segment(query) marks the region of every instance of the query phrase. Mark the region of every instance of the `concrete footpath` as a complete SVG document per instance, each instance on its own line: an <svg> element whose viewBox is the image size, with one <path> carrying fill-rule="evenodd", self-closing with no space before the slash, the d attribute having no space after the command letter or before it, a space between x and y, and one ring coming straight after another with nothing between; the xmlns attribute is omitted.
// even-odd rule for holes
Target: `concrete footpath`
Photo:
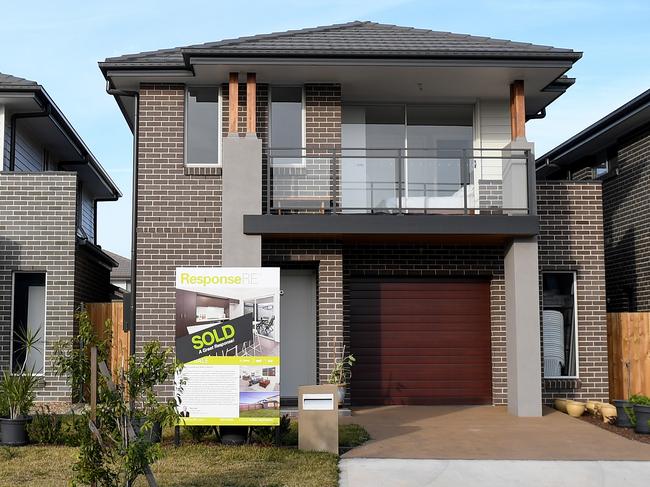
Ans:
<svg viewBox="0 0 650 487"><path fill-rule="evenodd" d="M650 483L650 461L551 461L529 460L441 460L423 459L345 458L340 461L340 487L386 486L395 487L440 487L444 486L483 487L578 487L582 486L615 487L648 487ZM588 445L584 448L595 448Z"/></svg>

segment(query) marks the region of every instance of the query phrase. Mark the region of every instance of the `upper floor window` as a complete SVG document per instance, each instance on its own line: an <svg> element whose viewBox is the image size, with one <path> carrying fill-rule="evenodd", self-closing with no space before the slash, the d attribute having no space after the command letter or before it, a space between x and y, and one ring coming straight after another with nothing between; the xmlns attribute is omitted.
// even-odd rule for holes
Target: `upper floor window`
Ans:
<svg viewBox="0 0 650 487"><path fill-rule="evenodd" d="M186 110L185 125L186 129L185 146L185 162L189 165L214 165L220 163L221 118L220 113L220 94L219 87L188 87L186 99Z"/></svg>
<svg viewBox="0 0 650 487"><path fill-rule="evenodd" d="M304 98L302 87L275 87L271 87L270 100L270 145L273 152L273 165L291 166L302 165L304 161L302 148L305 144L305 121Z"/></svg>

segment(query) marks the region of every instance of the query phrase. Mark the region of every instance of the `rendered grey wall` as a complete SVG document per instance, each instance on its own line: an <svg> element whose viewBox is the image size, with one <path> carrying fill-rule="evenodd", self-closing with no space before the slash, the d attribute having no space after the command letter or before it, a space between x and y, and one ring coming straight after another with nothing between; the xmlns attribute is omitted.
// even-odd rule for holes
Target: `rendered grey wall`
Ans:
<svg viewBox="0 0 650 487"><path fill-rule="evenodd" d="M245 235L243 231L243 218L245 214L259 215L262 211L262 141L256 137L240 137L236 136L223 138L223 169L222 176L223 180L222 239L222 261L224 266L256 267L261 265L261 236Z"/></svg>
<svg viewBox="0 0 650 487"><path fill-rule="evenodd" d="M540 329L539 297L538 245L536 237L528 239L516 239L507 247L504 262L506 306L506 343L508 398L508 411L517 416L542 416Z"/></svg>

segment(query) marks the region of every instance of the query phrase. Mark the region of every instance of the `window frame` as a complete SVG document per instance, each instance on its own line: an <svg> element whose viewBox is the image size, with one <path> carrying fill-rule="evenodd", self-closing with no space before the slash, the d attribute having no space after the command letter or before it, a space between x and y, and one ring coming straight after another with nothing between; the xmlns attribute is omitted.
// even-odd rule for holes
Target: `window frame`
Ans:
<svg viewBox="0 0 650 487"><path fill-rule="evenodd" d="M44 316L45 316L42 333L43 337L43 365L40 373L35 373L32 375L39 377L44 377L46 369L47 338L48 298L48 286L47 271L43 270L28 271L22 270L12 270L11 285L11 299L10 322L10 335L9 358L9 370L10 374L14 375L13 366L14 356L14 339L15 287L16 282L15 281L17 274L43 274L45 282L45 293Z"/></svg>
<svg viewBox="0 0 650 487"><path fill-rule="evenodd" d="M185 167L204 168L222 167L223 135L223 110L222 85L185 85L184 96L184 112L183 123L184 127L183 142L183 159ZM193 88L208 88L217 90L217 136L218 140L217 157L216 165L214 162L188 162L188 127L189 91Z"/></svg>
<svg viewBox="0 0 650 487"><path fill-rule="evenodd" d="M302 168L306 167L306 95L305 85L281 84L276 84L268 86L268 133L269 147L271 151L275 150L272 144L272 116L273 94L273 88L300 88L301 92L301 147L299 148L301 151L301 156L294 158L300 162L294 163L274 163L274 156L270 157L270 166L273 168Z"/></svg>
<svg viewBox="0 0 650 487"><path fill-rule="evenodd" d="M576 375L556 376L546 376L546 372L544 369L543 380L555 380L562 379L571 380L580 379L580 367L579 344L578 311L577 279L578 275L577 270L551 270L549 271L542 271L542 310L544 310L543 298L544 294L543 284L544 280L543 278L545 274L572 274L573 278L573 283L572 287L573 292L574 310L573 312L574 318L575 350L576 371ZM542 364L544 361L544 356L542 353ZM540 330L543 332L543 322ZM543 348L543 338L540 344Z"/></svg>

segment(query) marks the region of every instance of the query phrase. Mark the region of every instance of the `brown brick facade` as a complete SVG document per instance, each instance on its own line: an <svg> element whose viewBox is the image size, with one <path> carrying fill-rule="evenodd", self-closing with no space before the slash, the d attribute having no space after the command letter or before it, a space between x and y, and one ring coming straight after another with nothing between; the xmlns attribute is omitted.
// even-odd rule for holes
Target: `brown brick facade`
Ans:
<svg viewBox="0 0 650 487"><path fill-rule="evenodd" d="M219 266L221 262L221 176L216 174L186 174L183 149L184 131L184 85L141 85L140 97L138 161L137 276L137 347L156 338L165 346L174 346L175 294L175 268L185 266Z"/></svg>
<svg viewBox="0 0 650 487"><path fill-rule="evenodd" d="M620 142L617 160L617 173L607 176L603 182L603 204L608 312L650 312L650 247L647 243L650 236L650 198L647 191L650 186L650 129L646 129Z"/></svg>
<svg viewBox="0 0 650 487"><path fill-rule="evenodd" d="M540 219L539 254L540 271L574 271L577 277L578 375L578 380L545 380L543 395L546 404L554 397L571 397L581 399L593 398L608 401L607 335L605 289L605 279L601 187L599 182L546 181L537 184L538 211Z"/></svg>

